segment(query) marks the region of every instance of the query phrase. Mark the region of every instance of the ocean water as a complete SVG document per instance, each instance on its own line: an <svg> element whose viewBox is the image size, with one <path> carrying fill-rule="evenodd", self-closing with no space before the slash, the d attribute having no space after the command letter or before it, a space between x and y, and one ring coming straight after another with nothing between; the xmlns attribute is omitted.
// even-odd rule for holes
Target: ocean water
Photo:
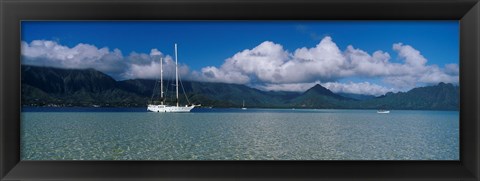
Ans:
<svg viewBox="0 0 480 181"><path fill-rule="evenodd" d="M190 113L153 113L140 109L92 108L88 109L70 108L27 108L22 111L21 128L21 160L28 160L459 160L459 111L418 111L392 110L390 114L377 114L375 110L311 110L251 109L246 110L234 109L196 109Z"/></svg>

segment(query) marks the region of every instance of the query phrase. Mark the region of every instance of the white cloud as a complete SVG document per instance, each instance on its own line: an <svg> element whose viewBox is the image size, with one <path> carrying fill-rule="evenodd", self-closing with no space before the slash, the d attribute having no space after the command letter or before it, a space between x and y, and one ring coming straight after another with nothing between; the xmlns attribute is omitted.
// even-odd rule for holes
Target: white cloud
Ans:
<svg viewBox="0 0 480 181"><path fill-rule="evenodd" d="M459 68L458 64L446 64L445 67L445 73L449 74L450 75L459 75Z"/></svg>
<svg viewBox="0 0 480 181"><path fill-rule="evenodd" d="M130 79L140 78L145 79L154 79L159 78L161 73L160 71L161 69L160 58L156 59L149 59L147 63L131 63L122 75L123 78ZM163 58L163 75L164 79L170 79L175 77L175 62L170 55ZM188 66L184 64L180 64L178 68L179 76L184 77L188 77L190 71ZM139 57L143 57L140 54Z"/></svg>
<svg viewBox="0 0 480 181"><path fill-rule="evenodd" d="M352 83L354 82L344 83L332 82L328 82L321 85L323 86L335 93L349 93L356 94L371 95L378 96L386 94L388 92L397 92L392 88L387 88L379 85L366 82Z"/></svg>
<svg viewBox="0 0 480 181"><path fill-rule="evenodd" d="M281 45L269 41L265 41L256 47L250 50L245 50L234 55L226 60L224 64L219 68L211 67L206 67L201 70L202 76L208 80L215 81L214 79L218 79L220 81L234 83L232 82L241 83L247 83L244 81L249 81L253 79L258 79L264 82L275 82L279 79L283 79L280 74L282 64L289 58L289 54L285 51Z"/></svg>
<svg viewBox="0 0 480 181"><path fill-rule="evenodd" d="M296 49L292 54L284 49L282 45L274 43L270 41L266 41L251 49L247 49L240 52L227 59L220 67L205 67L197 76L212 81L246 84L247 83L257 87L265 89L288 90L298 90L304 85L311 85L314 81L331 82L335 82L341 79L352 77L367 78L382 78L384 82L397 90L404 90L413 88L421 84L435 84L440 82L453 83L458 83L458 64L447 64L444 68L440 68L436 65L427 65L428 60L417 50L411 46L400 43L393 44L392 49L395 51L402 62L398 63L390 62L391 56L386 52L379 50L370 54L362 50L349 45L344 52L338 47L330 36L326 36L314 47L310 48L304 47ZM358 85L369 86L359 82Z"/></svg>
<svg viewBox="0 0 480 181"><path fill-rule="evenodd" d="M375 52L371 55L364 51L359 49L354 48L353 46L349 45L345 51L344 51L343 55L346 59L347 68L343 71L347 71L346 76L355 76L374 77L378 76L393 75L399 72L394 71L394 67L400 66L398 64L390 63L389 60L391 57L387 52L379 51Z"/></svg>
<svg viewBox="0 0 480 181"><path fill-rule="evenodd" d="M249 77L251 81L256 81L266 83L301 83L307 81L313 81L318 79L323 80L329 80L339 78L343 72L342 69L344 65L345 59L336 45L329 37L325 37L315 48L301 48L296 50L293 54L283 49L283 46L269 41L264 42L252 49L248 49L238 53L227 59L221 67L214 69L210 67L203 69L201 73L204 77L211 78L211 72L219 72L218 75L228 75L232 72L239 73L241 77ZM230 77L222 77L218 79L228 82L235 82L236 77L231 76L232 80L225 80Z"/></svg>
<svg viewBox="0 0 480 181"><path fill-rule="evenodd" d="M25 42L21 42L21 52L23 56L23 63L33 65L47 66L65 68L95 68L100 71L109 72L117 72L124 68L125 64L123 62L123 56L120 50L116 49L110 51L108 47L98 48L92 45L86 44L79 44L71 48L61 45L56 42L43 40L34 40L29 44Z"/></svg>
<svg viewBox="0 0 480 181"><path fill-rule="evenodd" d="M303 92L313 87L314 85L319 84L320 84L320 81L314 81L316 82L304 83L289 83L273 84L269 83L265 84L257 85L254 87L257 88L261 90L270 91L279 91L298 92Z"/></svg>
<svg viewBox="0 0 480 181"><path fill-rule="evenodd" d="M108 47L98 48L93 45L85 44L81 43L71 48L57 43L57 42L45 40L35 40L30 43L24 42L21 43L22 64L63 68L73 68L78 69L93 68L119 79L152 78L156 78L160 76L160 58L163 58L164 74L165 78L172 78L174 74L175 63L170 55L165 55L157 49L151 49L150 54L131 52L126 58L118 48L111 51ZM189 67L183 64L179 66L179 74L183 77L187 77L189 73Z"/></svg>
<svg viewBox="0 0 480 181"><path fill-rule="evenodd" d="M194 79L199 81L214 82L232 83L239 84L245 84L250 82L250 78L244 74L240 72L232 71L224 71L212 66L208 66L201 69L201 73L197 72L193 72L193 75Z"/></svg>
<svg viewBox="0 0 480 181"><path fill-rule="evenodd" d="M331 37L327 36L321 40L319 44L312 48L307 48L305 47L297 49L293 54L292 59L285 63L284 68L282 73L286 78L290 74L295 73L298 75L293 79L287 79L286 83L287 82L296 82L316 80L326 81L327 80L334 80L344 76L349 72L344 71L348 69L346 62L346 59L336 44L332 41Z"/></svg>
<svg viewBox="0 0 480 181"><path fill-rule="evenodd" d="M150 53L150 56L162 56L163 54L157 49L152 49Z"/></svg>
<svg viewBox="0 0 480 181"><path fill-rule="evenodd" d="M393 45L393 50L397 51L397 52L399 56L400 57L404 59L406 64L412 67L420 67L424 66L427 62L427 60L421 55L419 51L408 45L404 45L401 43L397 43Z"/></svg>
<svg viewBox="0 0 480 181"><path fill-rule="evenodd" d="M326 88L335 93L347 93L356 94L371 95L378 96L386 94L388 92L398 92L392 88L387 88L379 85L366 82L361 82L357 83L351 82L347 83L331 82L321 83L319 80L314 82L306 83L297 83L275 84L266 84L254 86L257 88L262 90L271 91L284 91L299 92L303 92L313 87L314 85L319 84Z"/></svg>

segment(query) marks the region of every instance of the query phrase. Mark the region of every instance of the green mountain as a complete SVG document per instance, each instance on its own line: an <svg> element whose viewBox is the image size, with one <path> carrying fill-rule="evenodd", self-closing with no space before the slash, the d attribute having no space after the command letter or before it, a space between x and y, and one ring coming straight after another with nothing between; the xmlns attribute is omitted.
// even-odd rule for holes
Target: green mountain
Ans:
<svg viewBox="0 0 480 181"><path fill-rule="evenodd" d="M420 109L443 110L459 110L459 98L460 96L459 87L451 84L439 83L438 85L434 86L421 87L415 88L407 92L393 93L388 93L385 95L377 98L364 101L360 102L358 106L366 108L374 108L385 107L388 109Z"/></svg>
<svg viewBox="0 0 480 181"><path fill-rule="evenodd" d="M459 110L459 87L454 85L441 83L435 86L421 87L413 89L407 92L391 93L376 98L364 95L336 94L318 84L303 93L291 92L285 92L263 91L243 85L236 84L183 81L179 88L181 93L185 92L185 97L182 93L179 99L181 104L191 103L211 107L241 107L244 100L247 107L281 108L335 108L358 109L377 109L381 108L394 109L424 109ZM138 79L118 81L103 73L92 69L64 69L22 65L22 105L27 106L89 106L130 107L142 107L152 100L160 100L158 95L160 91L158 81L152 80ZM164 90L167 103L174 103L175 87L172 80L164 80Z"/></svg>
<svg viewBox="0 0 480 181"><path fill-rule="evenodd" d="M322 86L317 83L315 86L309 89L297 97L290 100L292 107L315 108L347 108L347 106L350 102L354 102L354 99L344 97L334 93Z"/></svg>
<svg viewBox="0 0 480 181"><path fill-rule="evenodd" d="M222 107L241 107L244 100L247 107L281 107L287 99L299 93L279 92L266 92L251 88L244 85L221 83L196 82L188 81L183 81L180 87L180 91L182 94L184 89L186 96L181 95L179 98L180 103L184 104L188 102L195 104L201 104L205 106ZM155 87L155 81L151 80L137 79L132 80L119 81L119 88L144 97L148 97L152 98L153 91L157 92L153 97L154 100L160 100L159 97L160 88ZM167 103L168 102L176 102L173 98L175 95L175 86L172 85L174 81L166 80L164 83L164 90Z"/></svg>
<svg viewBox="0 0 480 181"><path fill-rule="evenodd" d="M64 69L29 66L22 66L22 74L21 78L22 84L22 105L37 106L59 105L62 106L90 106L94 105L109 106L142 106L141 102L146 102L145 98L118 88L117 82L109 76L93 69L78 70L74 69Z"/></svg>
<svg viewBox="0 0 480 181"><path fill-rule="evenodd" d="M339 93L337 94L344 97L351 98L357 100L367 100L376 98L375 96L371 95L356 94L350 93Z"/></svg>

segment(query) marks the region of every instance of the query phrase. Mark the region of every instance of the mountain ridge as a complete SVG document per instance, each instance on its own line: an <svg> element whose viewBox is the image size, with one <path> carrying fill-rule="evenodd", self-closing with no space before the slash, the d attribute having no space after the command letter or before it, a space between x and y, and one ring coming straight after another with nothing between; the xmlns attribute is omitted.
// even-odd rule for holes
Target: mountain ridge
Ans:
<svg viewBox="0 0 480 181"><path fill-rule="evenodd" d="M391 109L418 109L459 110L459 87L451 84L440 83L434 86L418 87L406 92L390 93L377 97L369 97L363 100L337 94L318 84L301 93L289 92L264 91L238 84L183 81L181 89L185 89L187 99L181 96L179 101L183 104L191 103L200 104L210 107L241 107L243 100L247 107L270 108L298 108L353 109L377 109L382 106ZM96 106L119 107L144 107L152 98L159 99L152 96L156 81L145 79L133 79L117 81L108 75L93 69L65 69L22 65L22 106L80 106L85 107ZM168 96L174 92L173 86L166 86L164 93Z"/></svg>

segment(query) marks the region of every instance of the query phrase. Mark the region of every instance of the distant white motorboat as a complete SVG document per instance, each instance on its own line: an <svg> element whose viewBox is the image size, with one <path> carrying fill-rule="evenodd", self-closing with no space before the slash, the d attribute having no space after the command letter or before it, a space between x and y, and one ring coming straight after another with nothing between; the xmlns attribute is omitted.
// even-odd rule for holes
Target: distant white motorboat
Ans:
<svg viewBox="0 0 480 181"><path fill-rule="evenodd" d="M160 95L160 104L150 104L147 106L147 110L153 112L158 112L162 113L167 112L189 112L197 105L190 105L180 106L179 103L179 98L178 73L178 69L177 48L177 44L175 44L175 63L176 85L176 105L168 105L164 104L163 87L163 59L160 60L161 73L160 80L161 78L160 88L161 86Z"/></svg>
<svg viewBox="0 0 480 181"><path fill-rule="evenodd" d="M246 110L247 108L245 106L245 101L243 99L242 109L241 107L242 110Z"/></svg>
<svg viewBox="0 0 480 181"><path fill-rule="evenodd" d="M377 110L377 113L383 114L387 114L391 112L388 110Z"/></svg>

